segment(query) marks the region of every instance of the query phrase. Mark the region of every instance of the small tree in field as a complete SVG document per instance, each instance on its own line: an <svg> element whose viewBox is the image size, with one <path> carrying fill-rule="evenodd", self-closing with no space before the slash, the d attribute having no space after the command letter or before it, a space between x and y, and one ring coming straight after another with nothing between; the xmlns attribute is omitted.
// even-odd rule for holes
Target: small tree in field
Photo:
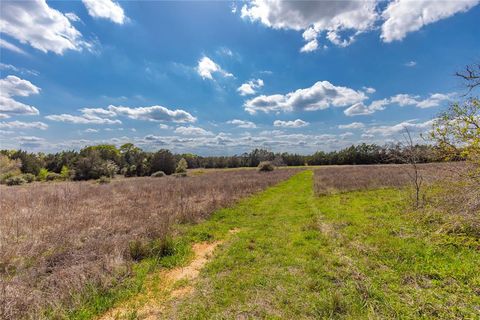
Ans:
<svg viewBox="0 0 480 320"><path fill-rule="evenodd" d="M447 160L455 160L459 158L464 159L470 163L472 168L469 172L470 176L477 181L480 180L480 100L477 98L471 98L462 104L456 103L450 106L447 111L441 114L434 124L430 136L437 145L443 156Z"/></svg>
<svg viewBox="0 0 480 320"><path fill-rule="evenodd" d="M187 171L188 166L187 161L183 158L181 158L177 165L175 172L176 173L186 173Z"/></svg>

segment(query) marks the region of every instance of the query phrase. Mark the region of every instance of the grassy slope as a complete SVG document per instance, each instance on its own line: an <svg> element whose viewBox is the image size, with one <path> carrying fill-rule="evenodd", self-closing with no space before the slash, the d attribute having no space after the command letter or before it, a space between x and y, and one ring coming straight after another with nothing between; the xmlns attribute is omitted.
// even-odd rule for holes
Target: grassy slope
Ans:
<svg viewBox="0 0 480 320"><path fill-rule="evenodd" d="M403 193L397 190L389 189L355 192L315 198L312 189L312 171L305 171L290 180L246 200L232 208L220 210L204 223L183 229L184 237L190 241L204 241L210 239L227 239L207 266L197 284L195 294L186 297L171 308L166 318L202 319L209 318L288 318L292 319L307 318L476 318L480 312L480 280L478 263L480 256L478 249L451 244L442 246L442 235L433 236L426 226L415 223L411 216L402 213ZM238 227L238 232L233 234L227 231Z"/></svg>

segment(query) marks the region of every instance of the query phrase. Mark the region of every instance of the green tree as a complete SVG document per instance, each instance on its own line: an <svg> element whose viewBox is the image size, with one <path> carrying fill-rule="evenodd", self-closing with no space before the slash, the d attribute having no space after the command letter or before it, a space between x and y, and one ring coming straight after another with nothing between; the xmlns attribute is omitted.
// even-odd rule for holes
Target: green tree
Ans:
<svg viewBox="0 0 480 320"><path fill-rule="evenodd" d="M188 166L187 162L183 157L178 163L175 172L178 173L186 173L187 171Z"/></svg>
<svg viewBox="0 0 480 320"><path fill-rule="evenodd" d="M150 160L150 174L158 171L162 171L166 174L169 175L175 172L175 159L173 155L170 151L165 149L161 149L153 154Z"/></svg>

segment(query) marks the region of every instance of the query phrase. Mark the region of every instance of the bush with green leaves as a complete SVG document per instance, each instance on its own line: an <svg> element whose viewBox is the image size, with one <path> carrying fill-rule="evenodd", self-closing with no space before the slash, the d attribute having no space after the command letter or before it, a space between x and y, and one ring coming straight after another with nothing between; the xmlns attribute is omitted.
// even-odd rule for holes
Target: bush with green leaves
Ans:
<svg viewBox="0 0 480 320"><path fill-rule="evenodd" d="M61 169L60 175L63 180L69 180L71 178L72 174L69 168L65 165L63 165Z"/></svg>
<svg viewBox="0 0 480 320"><path fill-rule="evenodd" d="M26 183L26 180L21 176L14 176L9 178L5 180L6 185L11 186L13 186L22 185Z"/></svg>
<svg viewBox="0 0 480 320"><path fill-rule="evenodd" d="M258 170L261 172L268 172L273 171L275 167L274 166L270 161L262 161L258 166Z"/></svg>
<svg viewBox="0 0 480 320"><path fill-rule="evenodd" d="M111 182L110 178L106 176L102 176L96 181L100 184L107 184Z"/></svg>
<svg viewBox="0 0 480 320"><path fill-rule="evenodd" d="M166 174L162 171L158 171L153 173L152 173L151 177L164 177L165 175Z"/></svg>
<svg viewBox="0 0 480 320"><path fill-rule="evenodd" d="M23 174L22 177L27 183L33 183L31 182L35 181L35 177L36 179L35 175L34 175L30 173L25 173L27 174Z"/></svg>
<svg viewBox="0 0 480 320"><path fill-rule="evenodd" d="M46 168L41 168L39 171L38 175L37 176L37 180L40 181L45 181L47 180L47 176L49 172Z"/></svg>
<svg viewBox="0 0 480 320"><path fill-rule="evenodd" d="M187 171L188 166L187 161L183 158L181 158L177 165L175 172L176 173L186 173Z"/></svg>
<svg viewBox="0 0 480 320"><path fill-rule="evenodd" d="M48 172L47 176L46 177L46 181L55 181L62 180L62 178L60 174L52 172Z"/></svg>

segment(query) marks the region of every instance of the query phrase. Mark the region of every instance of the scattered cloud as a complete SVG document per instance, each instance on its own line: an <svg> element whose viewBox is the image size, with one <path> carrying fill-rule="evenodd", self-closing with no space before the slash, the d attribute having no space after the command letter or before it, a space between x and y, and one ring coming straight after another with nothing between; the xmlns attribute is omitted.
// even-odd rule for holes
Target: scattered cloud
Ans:
<svg viewBox="0 0 480 320"><path fill-rule="evenodd" d="M82 1L87 9L89 15L95 18L101 18L108 19L115 23L120 24L124 24L129 19L125 15L123 8L116 2L111 0L82 0Z"/></svg>
<svg viewBox="0 0 480 320"><path fill-rule="evenodd" d="M311 52L317 50L318 46L318 42L317 39L313 39L304 45L300 50L300 52Z"/></svg>
<svg viewBox="0 0 480 320"><path fill-rule="evenodd" d="M371 94L375 93L376 91L376 89L372 87L365 87L364 85L363 89L366 93Z"/></svg>
<svg viewBox="0 0 480 320"><path fill-rule="evenodd" d="M183 126L179 126L181 127L177 127L174 132L178 134L189 136L202 136L213 135L213 133L202 128L198 127L190 126L187 127Z"/></svg>
<svg viewBox="0 0 480 320"><path fill-rule="evenodd" d="M31 82L12 75L10 75L0 80L0 113L4 119L12 115L38 115L39 111L34 107L14 100L13 97L26 97L40 92L40 88L31 83Z"/></svg>
<svg viewBox="0 0 480 320"><path fill-rule="evenodd" d="M229 121L226 123L234 125L240 128L255 128L257 127L256 124L250 121L241 120L237 119L234 119Z"/></svg>
<svg viewBox="0 0 480 320"><path fill-rule="evenodd" d="M176 110L172 110L162 106L155 105L148 107L141 107L133 108L121 106L109 106L107 111L112 111L118 116L122 115L134 119L140 120L159 121L181 123L191 123L196 121L197 119L185 110L178 109Z"/></svg>
<svg viewBox="0 0 480 320"><path fill-rule="evenodd" d="M97 129L89 128L84 131L87 133L97 133L100 131Z"/></svg>
<svg viewBox="0 0 480 320"><path fill-rule="evenodd" d="M196 69L199 75L204 79L208 79L213 80L213 75L214 73L218 73L225 77L233 77L233 74L229 73L224 70L216 63L208 57L204 55L198 62L197 68Z"/></svg>
<svg viewBox="0 0 480 320"><path fill-rule="evenodd" d="M0 16L0 31L16 39L24 44L28 44L37 49L45 53L50 51L61 55L67 50L80 50L84 47L89 47L89 44L83 40L82 35L70 22L70 20L61 12L48 6L45 0L36 0L32 1L2 1L2 13ZM2 46L14 51L22 50L2 41Z"/></svg>
<svg viewBox="0 0 480 320"><path fill-rule="evenodd" d="M71 12L67 13L65 13L65 15L70 21L75 22L81 21L81 20L75 13Z"/></svg>
<svg viewBox="0 0 480 320"><path fill-rule="evenodd" d="M383 136L390 136L404 132L406 128L411 132L415 132L427 130L427 129L431 128L435 120L430 120L423 122L416 122L416 120L408 120L394 125L388 126L377 126L366 129L365 132L368 135L375 135L379 134Z"/></svg>
<svg viewBox="0 0 480 320"><path fill-rule="evenodd" d="M45 117L48 119L54 121L59 121L80 124L121 124L122 122L117 119L111 119L120 116L124 116L131 119L153 121L182 123L195 122L196 118L189 113L183 110L171 110L165 107L156 105L148 107L140 107L134 108L122 106L115 106L111 105L106 108L86 108L80 109L81 115L62 114L58 115L50 115Z"/></svg>
<svg viewBox="0 0 480 320"><path fill-rule="evenodd" d="M416 96L408 94L398 94L389 98L378 100L373 101L370 105L367 105L362 102L357 103L343 111L347 116L366 115L372 114L378 111L384 110L387 106L392 104L396 104L400 106L414 106L420 108L428 108L437 107L441 105L445 102L450 101L455 94L456 93L441 94L443 93L434 93L423 99L417 95Z"/></svg>
<svg viewBox="0 0 480 320"><path fill-rule="evenodd" d="M361 102L368 98L363 92L340 86L336 86L327 81L319 81L309 88L301 89L288 93L284 95L278 94L266 96L262 95L246 101L244 105L245 110L251 114L261 111L266 113L273 112L285 112L297 110L310 111L325 109L332 106L337 107L342 107Z"/></svg>
<svg viewBox="0 0 480 320"><path fill-rule="evenodd" d="M13 44L3 39L0 39L0 48L2 48L21 54L26 55L26 52L20 48Z"/></svg>
<svg viewBox="0 0 480 320"><path fill-rule="evenodd" d="M407 33L413 32L419 30L424 26L449 17L459 12L463 12L467 11L479 3L479 0L442 1L420 0L413 1L407 0L397 0L389 3L382 13L382 17L385 21L381 28L381 37L384 42L391 42L397 40L401 40L406 37Z"/></svg>
<svg viewBox="0 0 480 320"><path fill-rule="evenodd" d="M255 94L257 89L258 89L264 86L264 83L262 79L254 79L242 84L241 86L237 88L237 90L240 94L242 96Z"/></svg>
<svg viewBox="0 0 480 320"><path fill-rule="evenodd" d="M414 67L418 64L417 63L416 61L409 61L404 64L406 67Z"/></svg>
<svg viewBox="0 0 480 320"><path fill-rule="evenodd" d="M48 127L48 125L42 122L28 122L16 121L12 121L10 122L0 122L0 128L5 129L35 129L46 130Z"/></svg>
<svg viewBox="0 0 480 320"><path fill-rule="evenodd" d="M293 121L289 121L275 120L273 124L275 127L294 128L304 127L309 125L309 123L300 119L297 119Z"/></svg>
<svg viewBox="0 0 480 320"><path fill-rule="evenodd" d="M120 124L122 123L119 119L114 119L102 118L97 116L86 114L79 115L63 114L54 115L49 115L44 118L53 121L70 123L77 124Z"/></svg>
<svg viewBox="0 0 480 320"><path fill-rule="evenodd" d="M168 130L173 128L172 127L168 125L164 124L159 124L159 128L164 130Z"/></svg>
<svg viewBox="0 0 480 320"><path fill-rule="evenodd" d="M361 129L365 127L365 125L363 123L359 122L351 122L353 123L342 125L338 125L338 128L341 129Z"/></svg>
<svg viewBox="0 0 480 320"><path fill-rule="evenodd" d="M0 63L0 70L6 70L22 74L32 75L34 76L38 76L39 74L37 71L31 70L24 68L19 68L9 64Z"/></svg>

